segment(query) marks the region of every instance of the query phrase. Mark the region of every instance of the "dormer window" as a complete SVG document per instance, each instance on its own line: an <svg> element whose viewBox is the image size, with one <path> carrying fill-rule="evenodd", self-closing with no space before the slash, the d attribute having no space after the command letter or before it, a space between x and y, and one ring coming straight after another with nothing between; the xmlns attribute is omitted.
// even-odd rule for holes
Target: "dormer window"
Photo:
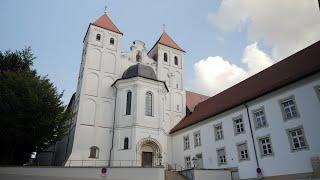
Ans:
<svg viewBox="0 0 320 180"><path fill-rule="evenodd" d="M174 64L177 65L178 65L178 57L176 55L174 58Z"/></svg>
<svg viewBox="0 0 320 180"><path fill-rule="evenodd" d="M96 41L100 41L101 39L101 34L97 34L96 37Z"/></svg>
<svg viewBox="0 0 320 180"><path fill-rule="evenodd" d="M114 38L110 38L110 45L114 45L115 41Z"/></svg>
<svg viewBox="0 0 320 180"><path fill-rule="evenodd" d="M168 56L167 58L167 53L164 53L164 62L167 62Z"/></svg>

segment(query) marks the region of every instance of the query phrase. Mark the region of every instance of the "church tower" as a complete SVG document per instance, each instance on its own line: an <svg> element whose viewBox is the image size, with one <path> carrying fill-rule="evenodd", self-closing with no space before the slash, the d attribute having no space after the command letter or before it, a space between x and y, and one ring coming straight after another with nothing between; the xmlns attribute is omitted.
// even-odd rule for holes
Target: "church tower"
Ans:
<svg viewBox="0 0 320 180"><path fill-rule="evenodd" d="M78 160L89 160L93 158L97 158L107 160L109 159L109 150L111 146L112 138L112 129L114 118L115 96L114 90L111 86L114 81L118 78L118 71L121 66L119 62L120 56L120 44L123 33L119 30L107 15L108 14L104 14L94 22L89 25L83 43L83 51L77 88L75 102L75 109L74 111L76 115L74 140L69 144L72 144L72 151L69 160L77 159ZM68 163L72 165L77 165L76 162L69 161ZM87 163L91 163L93 162L87 161ZM90 164L85 164L89 166Z"/></svg>
<svg viewBox="0 0 320 180"><path fill-rule="evenodd" d="M185 51L164 31L158 40L153 47L149 52L148 55L157 61L157 75L160 80L165 81L167 86L168 86L169 92L166 96L165 101L165 122L169 125L165 127L169 130L175 126L185 115L186 111L186 96L184 88L184 57Z"/></svg>

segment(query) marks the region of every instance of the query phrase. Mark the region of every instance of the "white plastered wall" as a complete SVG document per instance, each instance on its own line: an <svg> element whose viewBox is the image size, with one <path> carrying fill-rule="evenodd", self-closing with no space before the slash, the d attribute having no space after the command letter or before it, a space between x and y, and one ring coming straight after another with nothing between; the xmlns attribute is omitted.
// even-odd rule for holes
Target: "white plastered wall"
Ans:
<svg viewBox="0 0 320 180"><path fill-rule="evenodd" d="M318 112L320 108L320 102L315 91L314 87L320 84L320 73L309 77L275 91L248 103L252 125L254 138L256 144L258 160L263 171L264 176L272 176L312 172L312 167L310 161L310 157L320 157L320 143L319 139L320 135L318 128L320 127ZM198 153L202 153L204 163L204 167L209 169L238 167L240 178L252 178L256 177L256 164L252 140L251 137L246 110L244 106L239 106L192 126L177 132L173 134L173 161L179 165L184 166L184 156L194 157ZM302 126L303 127L309 148L307 150L295 151L291 151L288 136L285 129ZM284 122L280 108L279 100L293 95L294 96L300 117ZM257 137L270 135L273 149L274 155L266 157L261 157ZM252 109L253 110L262 107L264 108L268 127L256 130L253 121ZM248 148L250 160L239 162L236 144L245 141L248 143ZM234 135L233 123L232 118L242 115L244 122L245 134ZM216 149L222 147L226 148L227 165L218 166ZM223 125L224 139L219 141L215 141L214 131L213 126L220 123ZM193 132L200 130L202 145L199 147L194 147L194 143ZM183 150L183 137L189 134L190 144L190 150Z"/></svg>

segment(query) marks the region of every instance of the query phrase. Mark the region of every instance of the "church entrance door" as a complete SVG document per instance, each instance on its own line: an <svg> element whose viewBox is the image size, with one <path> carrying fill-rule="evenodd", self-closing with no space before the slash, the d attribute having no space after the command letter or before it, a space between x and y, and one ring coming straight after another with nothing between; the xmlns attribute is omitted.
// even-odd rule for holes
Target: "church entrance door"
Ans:
<svg viewBox="0 0 320 180"><path fill-rule="evenodd" d="M155 139L149 138L143 138L145 139L141 139L137 144L137 160L142 163L141 164L142 167L148 167L157 166L161 165L161 161L160 156L162 159L161 154L161 150L160 145Z"/></svg>
<svg viewBox="0 0 320 180"><path fill-rule="evenodd" d="M142 152L142 166L145 167L152 167L152 152Z"/></svg>

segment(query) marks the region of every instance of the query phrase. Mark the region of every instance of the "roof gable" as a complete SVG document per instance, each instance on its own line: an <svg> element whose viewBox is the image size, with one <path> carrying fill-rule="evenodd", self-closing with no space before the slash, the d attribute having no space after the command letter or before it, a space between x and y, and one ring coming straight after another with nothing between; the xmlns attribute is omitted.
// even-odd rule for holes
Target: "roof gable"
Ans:
<svg viewBox="0 0 320 180"><path fill-rule="evenodd" d="M196 107L196 105L204 101L210 97L204 95L189 91L186 91L186 104L188 109L192 112L193 112L195 107Z"/></svg>
<svg viewBox="0 0 320 180"><path fill-rule="evenodd" d="M92 24L94 25L105 29L108 30L112 31L116 33L123 34L115 25L107 15L108 14L105 14L101 16L93 23Z"/></svg>
<svg viewBox="0 0 320 180"><path fill-rule="evenodd" d="M157 44L160 44L173 48L183 52L186 52L178 45L177 44L166 32L163 32L159 39L158 40L148 53L152 51L151 50L155 47L156 47Z"/></svg>

